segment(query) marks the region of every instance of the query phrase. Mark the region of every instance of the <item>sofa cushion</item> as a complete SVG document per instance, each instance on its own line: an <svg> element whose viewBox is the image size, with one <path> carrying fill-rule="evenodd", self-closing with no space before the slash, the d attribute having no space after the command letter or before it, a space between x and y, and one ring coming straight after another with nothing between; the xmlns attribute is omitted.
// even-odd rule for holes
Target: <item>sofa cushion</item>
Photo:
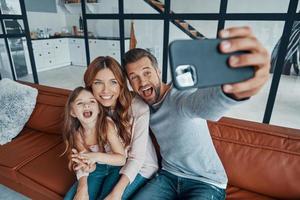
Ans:
<svg viewBox="0 0 300 200"><path fill-rule="evenodd" d="M19 180L21 184L29 188L37 193L41 193L45 197L52 199L61 199L75 181L75 174L68 169L68 160L64 154L64 156L60 156L64 149L65 145L61 142L60 144L39 156L19 169L17 175Z"/></svg>
<svg viewBox="0 0 300 200"><path fill-rule="evenodd" d="M226 191L226 200L239 200L243 199L256 200L276 200L275 198L269 197L253 192L248 191L240 188L228 185Z"/></svg>
<svg viewBox="0 0 300 200"><path fill-rule="evenodd" d="M219 122L215 123L209 122L209 128L213 138L214 144L227 173L230 185L238 187L245 190L280 199L299 199L300 195L300 191L299 187L300 183L300 130L269 125L241 120L227 118L223 118ZM272 182L272 187L269 186Z"/></svg>
<svg viewBox="0 0 300 200"><path fill-rule="evenodd" d="M35 106L38 91L34 88L18 83L9 79L0 80L0 113L0 146L10 141L20 133L31 114Z"/></svg>
<svg viewBox="0 0 300 200"><path fill-rule="evenodd" d="M31 116L26 125L27 127L46 133L56 134L61 135L64 118L64 107L70 92L71 91L67 90L34 84L26 83L26 84L36 88L39 90L39 93L36 106Z"/></svg>
<svg viewBox="0 0 300 200"><path fill-rule="evenodd" d="M45 152L62 141L61 137L54 135L41 133L31 129L26 128L12 141L4 145L0 146L0 175L10 179L16 180L15 170L19 168Z"/></svg>

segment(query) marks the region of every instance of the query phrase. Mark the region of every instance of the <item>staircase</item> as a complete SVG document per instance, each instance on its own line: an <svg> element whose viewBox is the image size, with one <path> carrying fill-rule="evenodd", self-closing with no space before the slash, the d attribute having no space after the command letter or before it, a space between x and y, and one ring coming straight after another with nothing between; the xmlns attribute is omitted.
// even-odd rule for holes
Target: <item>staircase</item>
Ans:
<svg viewBox="0 0 300 200"><path fill-rule="evenodd" d="M171 22L186 34L191 38L194 39L205 39L206 37L198 31L191 25L185 21L183 20L171 20ZM143 0L147 3L153 8L160 13L163 13L165 9L165 7L163 3L158 0ZM170 11L170 13L175 13L172 11Z"/></svg>

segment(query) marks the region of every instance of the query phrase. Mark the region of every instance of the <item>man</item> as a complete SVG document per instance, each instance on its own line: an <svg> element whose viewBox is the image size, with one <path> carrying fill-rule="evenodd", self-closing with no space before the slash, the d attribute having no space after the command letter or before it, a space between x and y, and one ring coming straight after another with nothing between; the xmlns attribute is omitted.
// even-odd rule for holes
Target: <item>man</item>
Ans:
<svg viewBox="0 0 300 200"><path fill-rule="evenodd" d="M206 120L217 120L232 106L237 104L241 101L250 97L257 93L262 87L267 79L270 66L270 57L267 51L258 41L254 36L249 27L241 27L222 30L219 34L220 38L232 38L224 41L220 45L220 50L225 53L243 50L251 52L249 54L237 56L231 56L228 63L233 67L254 66L255 70L255 74L253 78L243 82L204 89L195 89L179 91L170 84L163 83L160 78L160 74L155 57L148 52L142 49L133 49L127 52L124 59L124 66L131 85L133 89L150 107L151 112L150 121L150 126L155 136L160 147L160 151L162 158L162 168L150 182L135 195L134 199L143 200L149 199L153 200L158 199L225 199L225 191L227 184L227 177L225 171L214 147L206 122Z"/></svg>

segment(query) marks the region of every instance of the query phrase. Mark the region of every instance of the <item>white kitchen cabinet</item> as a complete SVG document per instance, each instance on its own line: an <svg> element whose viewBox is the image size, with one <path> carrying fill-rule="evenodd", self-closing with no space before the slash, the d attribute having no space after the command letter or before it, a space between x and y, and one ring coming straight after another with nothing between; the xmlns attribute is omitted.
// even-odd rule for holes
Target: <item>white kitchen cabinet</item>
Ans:
<svg viewBox="0 0 300 200"><path fill-rule="evenodd" d="M53 63L54 50L52 46L53 46L51 41L49 40L38 40L32 42L33 50L36 66L38 72L41 71L47 70L51 68L51 64Z"/></svg>
<svg viewBox="0 0 300 200"><path fill-rule="evenodd" d="M97 57L99 56L103 56L103 53L101 53L99 47L98 48L99 44L98 40L94 39L89 39L89 43L90 61L91 62Z"/></svg>
<svg viewBox="0 0 300 200"><path fill-rule="evenodd" d="M36 40L32 41L33 52L35 60L36 66L38 72L52 69L68 65L70 64L70 57L68 40L67 38L63 38L61 39Z"/></svg>
<svg viewBox="0 0 300 200"><path fill-rule="evenodd" d="M32 43L33 50L36 66L38 72L52 69L57 68L64 66L71 65L86 66L86 55L84 39L80 38L60 38L56 39L33 40ZM120 62L120 40L95 39L89 39L90 55L90 60L92 60L99 56L111 56ZM129 50L129 39L125 39L125 51ZM30 69L28 73L32 73Z"/></svg>
<svg viewBox="0 0 300 200"><path fill-rule="evenodd" d="M121 59L120 54L120 42L119 40L115 40L97 39L90 39L89 42L90 55L90 59L91 61L97 57L100 56L110 56L114 58L115 58L119 63ZM129 48L129 41L127 38L125 41L125 50L126 52Z"/></svg>
<svg viewBox="0 0 300 200"><path fill-rule="evenodd" d="M65 38L61 38L63 39L55 39L54 42L54 46L55 62L57 65L62 66L70 65L71 62L69 48L69 39Z"/></svg>
<svg viewBox="0 0 300 200"><path fill-rule="evenodd" d="M86 66L86 55L84 39L75 39L71 38L73 39L69 39L69 48L71 61L72 65Z"/></svg>

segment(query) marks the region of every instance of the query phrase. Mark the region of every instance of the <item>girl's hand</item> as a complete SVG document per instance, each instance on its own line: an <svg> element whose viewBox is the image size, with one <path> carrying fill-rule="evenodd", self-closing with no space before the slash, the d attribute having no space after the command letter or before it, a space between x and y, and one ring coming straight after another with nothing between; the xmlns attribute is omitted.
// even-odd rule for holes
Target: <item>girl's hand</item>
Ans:
<svg viewBox="0 0 300 200"><path fill-rule="evenodd" d="M85 160L80 157L82 157L81 153L77 153L79 152L75 149L72 149L72 155L71 155L73 166L73 170L76 171L80 169L81 169L86 172L91 172L95 170L96 166L94 162L90 162L90 161L85 159Z"/></svg>
<svg viewBox="0 0 300 200"><path fill-rule="evenodd" d="M121 200L122 196L122 195L123 194L119 193L113 191L103 200Z"/></svg>

